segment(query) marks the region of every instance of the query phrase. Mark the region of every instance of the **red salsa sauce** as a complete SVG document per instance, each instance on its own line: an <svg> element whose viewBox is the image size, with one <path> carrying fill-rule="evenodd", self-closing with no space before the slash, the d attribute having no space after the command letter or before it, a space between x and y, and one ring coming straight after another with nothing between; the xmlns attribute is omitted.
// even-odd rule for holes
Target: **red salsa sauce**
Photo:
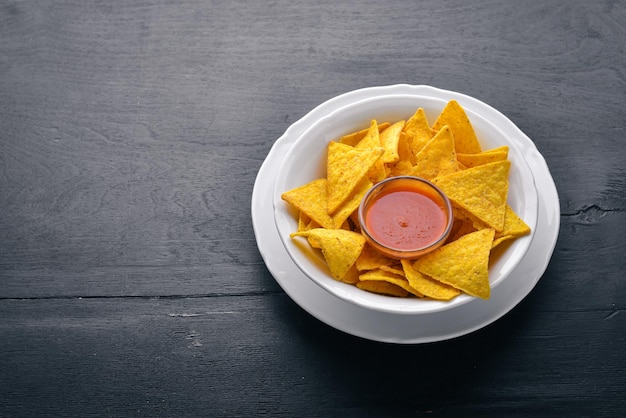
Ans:
<svg viewBox="0 0 626 418"><path fill-rule="evenodd" d="M428 246L436 242L443 234L447 226L447 220L446 211L440 198L431 191L405 184L384 191L374 198L368 207L365 217L365 222L371 236L382 245L399 250L412 250Z"/></svg>

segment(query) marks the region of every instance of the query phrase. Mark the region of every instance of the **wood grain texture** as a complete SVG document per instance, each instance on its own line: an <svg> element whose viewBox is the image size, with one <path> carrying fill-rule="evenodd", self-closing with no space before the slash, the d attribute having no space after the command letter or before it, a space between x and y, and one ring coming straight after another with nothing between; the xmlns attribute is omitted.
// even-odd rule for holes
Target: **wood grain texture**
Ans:
<svg viewBox="0 0 626 418"><path fill-rule="evenodd" d="M223 415L311 416L317 411L350 416L378 416L404 412L411 415L437 413L480 415L503 414L521 416L567 413L595 416L617 415L624 404L620 389L625 383L623 374L597 372L612 369L623 357L625 315L607 319L597 312L536 312L526 309L525 304L501 321L470 336L448 342L413 347L386 345L355 339L323 325L302 312L284 294L267 297L230 297L206 299L128 299L114 303L99 298L78 300L3 301L0 310L4 319L0 329L5 339L0 355L3 377L0 389L10 395L5 412L17 413L37 410L56 415L80 415L84 414L181 416L197 410ZM585 358L580 358L577 339L584 328L590 344ZM31 347L26 354L20 350L23 346ZM48 404L50 398L64 401ZM233 329L239 330L233 340Z"/></svg>
<svg viewBox="0 0 626 418"><path fill-rule="evenodd" d="M437 414L532 416L570 412L582 416L617 416L624 405L622 389L626 383L623 373L598 373L612 370L623 358L625 315L616 315L608 320L600 312L537 312L528 308L533 298L500 321L472 335L447 342L412 347L374 343L347 336L318 322L304 313L283 294L266 297L233 297L190 299L127 299L113 303L102 298L75 300L2 301L0 307L3 319L0 329L5 341L0 350L0 364L3 376L0 389L5 395L4 412L16 416L33 410L54 415L121 415L176 416L201 414L227 416L371 416ZM581 328L588 343L585 358L580 357Z"/></svg>
<svg viewBox="0 0 626 418"><path fill-rule="evenodd" d="M391 415L548 416L622 416L626 408L626 281L626 182L625 112L626 86L626 3L618 1L495 1L278 1L270 2L171 0L85 2L76 0L23 2L0 0L0 379L0 416L128 415L167 416L387 416ZM449 342L407 347L372 343L337 332L309 316L283 293L263 264L252 229L250 199L257 172L276 139L294 122L323 101L352 89L400 83L425 84L469 94L495 107L517 124L535 143L547 161L559 193L562 229L548 270L531 294L507 316L479 332Z"/></svg>

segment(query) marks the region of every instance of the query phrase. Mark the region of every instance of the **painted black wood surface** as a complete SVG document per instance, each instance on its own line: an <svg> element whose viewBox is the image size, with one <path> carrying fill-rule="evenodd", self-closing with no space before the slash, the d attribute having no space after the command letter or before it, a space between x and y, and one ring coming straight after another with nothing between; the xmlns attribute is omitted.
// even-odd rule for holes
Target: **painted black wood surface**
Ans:
<svg viewBox="0 0 626 418"><path fill-rule="evenodd" d="M0 416L508 416L623 416L626 411L626 132L626 4L622 1L388 1L384 2L286 1L8 1L0 1ZM530 137L547 160L559 193L562 214L559 239L548 270L530 295L503 319L473 334L449 341L418 346L397 346L363 340L334 330L307 314L280 289L266 268L257 249L251 223L250 200L256 174L275 140L300 117L330 97L358 88L399 83L425 84L469 94L501 110Z"/></svg>

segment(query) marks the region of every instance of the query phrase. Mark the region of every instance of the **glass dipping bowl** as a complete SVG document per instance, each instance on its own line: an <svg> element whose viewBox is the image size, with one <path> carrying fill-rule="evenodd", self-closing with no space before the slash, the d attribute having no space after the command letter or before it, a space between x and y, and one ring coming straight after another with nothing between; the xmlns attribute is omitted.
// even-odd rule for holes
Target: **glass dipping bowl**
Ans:
<svg viewBox="0 0 626 418"><path fill-rule="evenodd" d="M431 182L421 178L410 176L389 177L374 185L363 198L359 206L358 215L362 233L370 245L379 252L396 259L416 259L440 247L446 240L450 233L454 221L451 203L445 194Z"/></svg>

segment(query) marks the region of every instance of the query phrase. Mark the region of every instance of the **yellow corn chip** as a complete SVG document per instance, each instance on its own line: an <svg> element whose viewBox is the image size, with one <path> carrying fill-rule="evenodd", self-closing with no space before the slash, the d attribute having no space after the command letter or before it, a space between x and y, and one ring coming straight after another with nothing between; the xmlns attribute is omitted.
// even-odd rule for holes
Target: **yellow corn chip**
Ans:
<svg viewBox="0 0 626 418"><path fill-rule="evenodd" d="M469 218L455 220L455 224L459 224L454 226L446 242L449 243L456 240L465 235L472 232L476 231L477 229Z"/></svg>
<svg viewBox="0 0 626 418"><path fill-rule="evenodd" d="M405 132L401 132L398 141L398 161L385 165L388 169L388 176L411 175L412 166L413 166L411 153L408 142L407 136Z"/></svg>
<svg viewBox="0 0 626 418"><path fill-rule="evenodd" d="M504 235L494 239L492 243L492 249L496 248L498 245L505 241L510 240L515 238L514 236L510 235Z"/></svg>
<svg viewBox="0 0 626 418"><path fill-rule="evenodd" d="M327 174L328 202L328 213L333 214L339 207L345 201L349 198L356 187L363 178L380 158L384 151L382 147L374 148L358 149L347 145L334 142L330 142L328 146Z"/></svg>
<svg viewBox="0 0 626 418"><path fill-rule="evenodd" d="M365 280L367 281L357 281L356 286L360 289L365 290L370 292L384 295L401 297L405 297L409 295L409 292L402 288L394 284L384 281Z"/></svg>
<svg viewBox="0 0 626 418"><path fill-rule="evenodd" d="M292 237L302 236L307 237L309 242L312 247L321 249L322 253L330 271L332 277L338 280L342 280L353 266L358 258L365 244L365 239L361 234L341 229L330 229L319 228L291 234Z"/></svg>
<svg viewBox="0 0 626 418"><path fill-rule="evenodd" d="M492 162L506 160L508 157L508 151L488 151L475 154L457 154L457 158L460 163L467 168L471 168L479 165L483 165Z"/></svg>
<svg viewBox="0 0 626 418"><path fill-rule="evenodd" d="M381 270L375 270L373 271L369 271L360 275L359 278L359 283L367 282L372 281L384 282L392 284L406 291L407 292L415 295L421 297L422 295L414 289L410 287L409 283L405 277L397 275L393 273Z"/></svg>
<svg viewBox="0 0 626 418"><path fill-rule="evenodd" d="M353 265L344 276L343 276L341 280L342 282L354 285L359 282L359 278L360 272L357 270L355 265Z"/></svg>
<svg viewBox="0 0 626 418"><path fill-rule="evenodd" d="M342 229L350 231L352 231L352 228L350 224L346 219L345 221L336 227L336 229Z"/></svg>
<svg viewBox="0 0 626 418"><path fill-rule="evenodd" d="M355 210L357 210L363 197L373 185L371 181L365 176L356 186L351 196L345 201L341 205L332 216L336 228L340 228Z"/></svg>
<svg viewBox="0 0 626 418"><path fill-rule="evenodd" d="M401 132L398 143L398 150L399 162L406 162L411 165L413 164L412 159L412 153L410 147L408 136L405 132Z"/></svg>
<svg viewBox="0 0 626 418"><path fill-rule="evenodd" d="M416 156L427 143L433 138L434 134L429 125L423 108L418 108L414 114L407 122L404 129L408 142L411 153L411 161L414 165L416 162Z"/></svg>
<svg viewBox="0 0 626 418"><path fill-rule="evenodd" d="M505 212L505 218L503 231L500 233L496 233L492 247L494 248L503 241L516 238L530 233L531 229L513 210L509 205L506 205Z"/></svg>
<svg viewBox="0 0 626 418"><path fill-rule="evenodd" d="M455 141L456 153L475 154L481 152L481 148L471 123L464 109L457 101L451 100L446 105L434 123L432 128L437 131L447 125L450 127Z"/></svg>
<svg viewBox="0 0 626 418"><path fill-rule="evenodd" d="M303 231L315 228L318 228L322 226L313 220L307 215L303 212L301 211L299 212L298 225L298 231Z"/></svg>
<svg viewBox="0 0 626 418"><path fill-rule="evenodd" d="M382 271L394 274L398 276L405 277L405 273L401 265L400 265L395 264L390 266L384 265L379 268Z"/></svg>
<svg viewBox="0 0 626 418"><path fill-rule="evenodd" d="M301 211L299 211L298 224L298 231L304 231L310 229L309 226L311 221L310 217Z"/></svg>
<svg viewBox="0 0 626 418"><path fill-rule="evenodd" d="M412 170L412 175L429 180L439 176L444 176L456 172L458 169L454 141L450 128L445 125L421 150L416 156L416 163Z"/></svg>
<svg viewBox="0 0 626 418"><path fill-rule="evenodd" d="M504 228L502 232L503 235L522 236L528 234L531 230L529 226L519 217L509 205L506 205L505 210L505 221Z"/></svg>
<svg viewBox="0 0 626 418"><path fill-rule="evenodd" d="M363 249L359 257L356 262L356 267L359 271L372 270L378 269L382 266L388 266L393 264L397 261L386 256L372 248L369 244L366 244Z"/></svg>
<svg viewBox="0 0 626 418"><path fill-rule="evenodd" d="M358 232L361 230L358 215L358 210L356 210L349 216L348 221L351 225L352 225L351 230Z"/></svg>
<svg viewBox="0 0 626 418"><path fill-rule="evenodd" d="M483 151L481 152L484 153L497 153L504 152L507 154L507 158L508 158L509 148L509 146L505 145L498 147Z"/></svg>
<svg viewBox="0 0 626 418"><path fill-rule="evenodd" d="M415 290L426 297L439 300L450 300L457 296L461 293L460 290L428 277L413 268L412 262L408 260L402 260L402 266L409 284Z"/></svg>
<svg viewBox="0 0 626 418"><path fill-rule="evenodd" d="M510 167L510 160L505 160L479 166L461 171L445 176L436 178L432 180L448 197L455 204L464 209L498 232L503 230L506 201L508 190L508 175Z"/></svg>
<svg viewBox="0 0 626 418"><path fill-rule="evenodd" d="M376 120L371 120L370 128L366 136L354 147L358 149L376 149L381 148L384 150L381 145L379 130ZM381 157L374 164L367 173L368 178L374 183L378 182L386 178L386 169L383 161Z"/></svg>
<svg viewBox="0 0 626 418"><path fill-rule="evenodd" d="M410 161L406 160L400 160L395 164L390 167L390 176L396 176L413 175L413 166Z"/></svg>
<svg viewBox="0 0 626 418"><path fill-rule="evenodd" d="M281 198L294 206L324 228L334 228L334 221L328 213L327 202L327 179L317 179L302 186L283 193Z"/></svg>
<svg viewBox="0 0 626 418"><path fill-rule="evenodd" d="M462 220L464 222L467 232L473 232L468 229L479 230L489 228L491 227L485 223L464 208L460 207L453 203L452 205L453 207L454 218Z"/></svg>
<svg viewBox="0 0 626 418"><path fill-rule="evenodd" d="M400 140L400 136L405 123L404 121L398 121L386 129L381 132L379 137L381 146L383 147L385 151L381 159L384 164L399 162L398 145Z"/></svg>
<svg viewBox="0 0 626 418"><path fill-rule="evenodd" d="M356 146L365 136L369 130L369 126L368 128L349 134L342 136L339 140L340 143L352 146ZM378 124L379 133L386 129L391 125L389 122L385 122Z"/></svg>
<svg viewBox="0 0 626 418"><path fill-rule="evenodd" d="M495 231L491 229L484 229L466 235L451 243L447 244L417 260L413 265L416 270L423 274L460 290L470 295L485 299L490 298L490 287L488 275L488 266L491 247Z"/></svg>
<svg viewBox="0 0 626 418"><path fill-rule="evenodd" d="M375 164L368 172L367 175L368 179L373 183L376 183L383 180L387 177L387 170L385 166L382 162L382 160L378 160Z"/></svg>
<svg viewBox="0 0 626 418"><path fill-rule="evenodd" d="M376 148L381 147L380 136L378 125L376 120L371 120L369 129L364 137L359 141L355 147L360 149L369 148Z"/></svg>

